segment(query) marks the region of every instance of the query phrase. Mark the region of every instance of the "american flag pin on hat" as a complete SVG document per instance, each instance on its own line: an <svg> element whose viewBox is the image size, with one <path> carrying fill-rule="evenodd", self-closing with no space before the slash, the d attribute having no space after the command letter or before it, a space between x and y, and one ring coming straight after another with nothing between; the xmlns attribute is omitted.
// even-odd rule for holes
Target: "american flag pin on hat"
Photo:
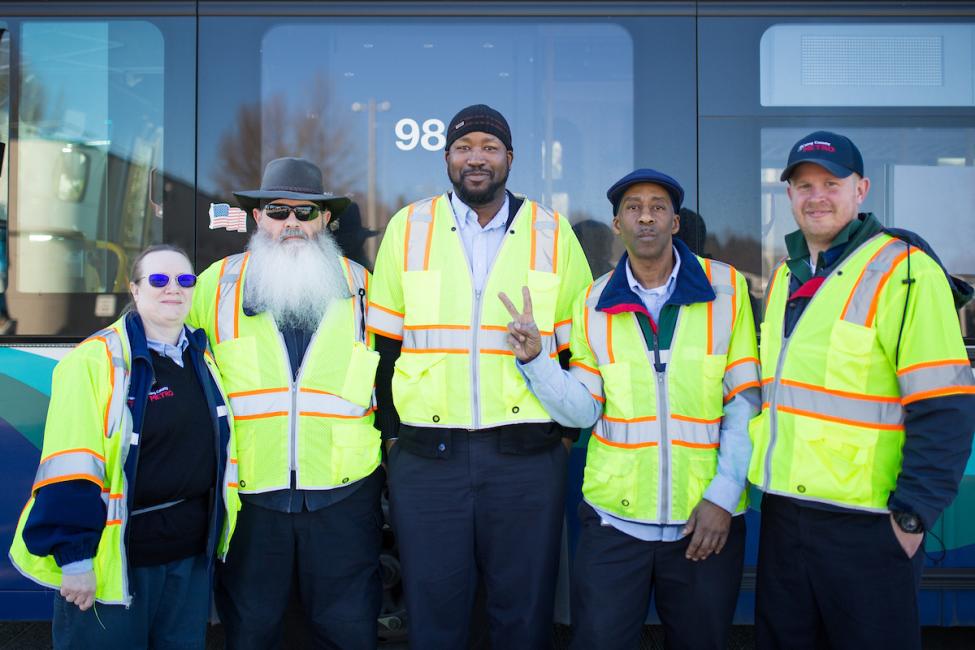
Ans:
<svg viewBox="0 0 975 650"><path fill-rule="evenodd" d="M209 220L209 229L213 230L215 229L224 228L228 231L246 232L246 221L247 213L243 210L237 207L232 207L228 204L224 203L215 204L211 203L208 210Z"/></svg>

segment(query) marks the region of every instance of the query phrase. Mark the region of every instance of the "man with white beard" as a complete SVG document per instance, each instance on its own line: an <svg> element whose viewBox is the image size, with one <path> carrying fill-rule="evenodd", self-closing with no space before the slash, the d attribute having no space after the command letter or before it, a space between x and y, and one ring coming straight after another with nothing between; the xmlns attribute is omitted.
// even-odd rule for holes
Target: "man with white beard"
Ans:
<svg viewBox="0 0 975 650"><path fill-rule="evenodd" d="M189 322L206 330L228 393L238 439L239 490L243 505L226 565L217 572L216 605L226 628L227 648L270 648L279 644L293 577L316 647L375 648L381 597L379 562L381 531L380 492L383 481L380 465L380 434L373 426L373 384L378 358L365 331L367 270L343 257L326 226L333 215L348 206L350 200L324 192L320 168L305 159L281 158L267 164L260 190L234 192L241 207L251 212L258 226L245 252L217 261L200 275Z"/></svg>

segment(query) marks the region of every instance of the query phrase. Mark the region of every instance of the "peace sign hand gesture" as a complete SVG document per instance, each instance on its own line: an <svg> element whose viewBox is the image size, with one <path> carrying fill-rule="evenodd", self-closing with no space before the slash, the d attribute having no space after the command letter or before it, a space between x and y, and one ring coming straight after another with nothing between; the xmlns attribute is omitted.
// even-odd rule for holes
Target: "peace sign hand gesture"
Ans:
<svg viewBox="0 0 975 650"><path fill-rule="evenodd" d="M507 342L518 360L524 363L530 362L540 354L542 346L541 336L533 316L531 296L528 287L522 288L524 310L520 313L504 292L499 292L499 297L513 319L507 326L508 330Z"/></svg>

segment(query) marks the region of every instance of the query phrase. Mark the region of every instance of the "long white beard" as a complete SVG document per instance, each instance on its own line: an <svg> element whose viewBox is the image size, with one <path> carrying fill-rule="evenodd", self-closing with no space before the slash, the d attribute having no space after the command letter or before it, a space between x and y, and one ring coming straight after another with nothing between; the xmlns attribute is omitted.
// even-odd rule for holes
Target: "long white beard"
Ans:
<svg viewBox="0 0 975 650"><path fill-rule="evenodd" d="M263 230L256 230L247 247L250 254L246 270L244 293L244 304L257 311L270 311L279 326L288 326L309 331L315 331L334 300L347 298L350 294L341 264L341 251L329 232L324 230L312 238L284 242L282 238L296 235L296 230L286 229L277 240Z"/></svg>

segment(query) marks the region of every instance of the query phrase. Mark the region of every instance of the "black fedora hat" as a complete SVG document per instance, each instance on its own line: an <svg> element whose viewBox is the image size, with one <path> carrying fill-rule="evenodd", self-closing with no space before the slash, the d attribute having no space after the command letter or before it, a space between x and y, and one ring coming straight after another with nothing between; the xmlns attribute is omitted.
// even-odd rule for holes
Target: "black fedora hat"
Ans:
<svg viewBox="0 0 975 650"><path fill-rule="evenodd" d="M285 157L270 161L265 167L260 189L256 190L233 192L240 207L248 212L259 207L260 199L287 199L312 201L336 214L345 209L351 201L349 198L332 194L325 191L323 187L322 173L318 166L306 159L290 157Z"/></svg>

